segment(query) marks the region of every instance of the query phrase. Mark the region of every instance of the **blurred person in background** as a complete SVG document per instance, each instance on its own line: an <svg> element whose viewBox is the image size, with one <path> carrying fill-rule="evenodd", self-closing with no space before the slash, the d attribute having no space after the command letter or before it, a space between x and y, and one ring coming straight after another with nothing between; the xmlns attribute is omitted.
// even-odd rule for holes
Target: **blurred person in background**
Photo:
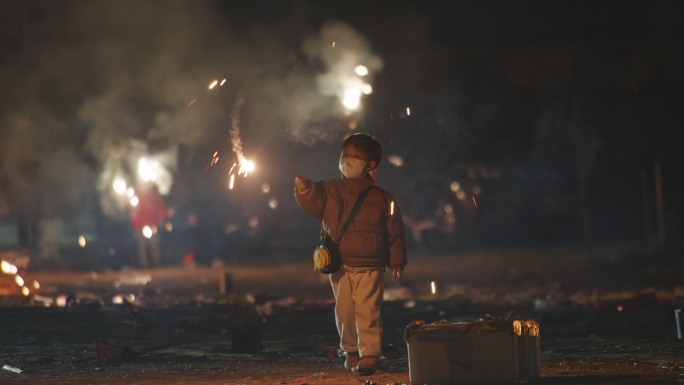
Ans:
<svg viewBox="0 0 684 385"><path fill-rule="evenodd" d="M166 207L155 185L147 183L142 185L137 193L139 200L138 205L132 209L131 216L131 222L138 245L138 254L140 262L140 266L144 268L148 267L148 259L147 255L148 247L151 252L153 266L161 266L161 259L158 232L157 228L163 225L166 219Z"/></svg>

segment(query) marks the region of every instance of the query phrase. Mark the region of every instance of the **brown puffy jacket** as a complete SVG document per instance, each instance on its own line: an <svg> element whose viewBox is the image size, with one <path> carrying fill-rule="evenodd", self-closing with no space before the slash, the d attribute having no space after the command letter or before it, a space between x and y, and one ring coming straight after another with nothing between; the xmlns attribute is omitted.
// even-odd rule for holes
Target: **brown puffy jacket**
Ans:
<svg viewBox="0 0 684 385"><path fill-rule="evenodd" d="M379 187L373 186L345 234L340 241L340 252L343 264L352 267L386 267L402 269L407 264L403 222L400 211L391 195ZM327 233L337 240L339 236L340 229L348 217L360 194L374 183L371 177L360 179L338 179L314 183L310 182L308 187L301 192L295 187L295 197L301 208L307 213L320 221L322 225L321 234ZM393 215L389 214L393 206Z"/></svg>

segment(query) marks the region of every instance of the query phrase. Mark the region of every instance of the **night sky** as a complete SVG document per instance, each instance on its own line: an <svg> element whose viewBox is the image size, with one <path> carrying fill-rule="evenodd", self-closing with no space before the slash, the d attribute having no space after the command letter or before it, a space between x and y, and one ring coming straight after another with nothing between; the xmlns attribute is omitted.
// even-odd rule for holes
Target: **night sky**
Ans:
<svg viewBox="0 0 684 385"><path fill-rule="evenodd" d="M85 222L104 247L112 241L112 223L125 223L123 211L112 206L109 187L116 173L134 174L123 160L139 151L175 155L170 167L174 178L166 203L198 214L209 230L220 234L228 220L246 226L251 217L260 217L259 229L244 230L246 239L263 239L261 233L302 227L295 235L304 239L317 226L297 210L292 195L292 174L268 161L281 160L313 180L337 178L336 161L342 137L354 132L368 132L380 140L386 153L377 181L393 193L411 221L434 220L438 224L411 246L431 251L474 248L561 246L657 239L654 162L661 161L666 232L670 240L683 228L684 190L678 170L684 162L679 132L684 125L684 36L679 2L617 1L445 1L420 3L408 1L214 1L111 1L0 1L0 215L39 229L48 217L76 227ZM371 73L373 93L362 97L359 110L345 111L333 92L327 94L321 77L335 73L336 52L347 49L356 60L378 63ZM240 112L241 135L246 156L263 168L227 193L225 176L233 158L228 131L236 99L246 101ZM651 223L645 224L640 168L644 167ZM224 160L205 172L215 150ZM457 180L467 196L459 198L450 187ZM207 84L225 77L226 85L208 91ZM455 226L445 215L445 204L454 208ZM273 186L267 197L258 194L266 182ZM403 165L389 164L389 154L401 157ZM265 205L273 197L281 203L276 211Z"/></svg>

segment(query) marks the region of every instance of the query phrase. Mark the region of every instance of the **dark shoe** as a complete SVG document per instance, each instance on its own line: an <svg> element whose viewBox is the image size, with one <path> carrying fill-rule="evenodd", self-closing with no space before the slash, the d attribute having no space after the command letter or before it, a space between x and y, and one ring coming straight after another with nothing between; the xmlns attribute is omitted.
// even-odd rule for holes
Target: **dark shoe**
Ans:
<svg viewBox="0 0 684 385"><path fill-rule="evenodd" d="M376 371L380 369L380 358L373 356L367 356L361 358L359 362L357 367L357 371L362 375L373 375Z"/></svg>
<svg viewBox="0 0 684 385"><path fill-rule="evenodd" d="M344 364L344 368L348 370L349 371L355 371L357 364L358 366L359 360L359 356L358 352L346 352L345 354L346 356Z"/></svg>

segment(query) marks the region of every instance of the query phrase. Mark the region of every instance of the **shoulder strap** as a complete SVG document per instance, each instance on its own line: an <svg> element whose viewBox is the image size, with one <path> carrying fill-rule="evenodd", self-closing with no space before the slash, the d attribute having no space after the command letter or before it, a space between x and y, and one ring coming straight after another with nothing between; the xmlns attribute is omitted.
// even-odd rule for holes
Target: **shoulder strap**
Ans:
<svg viewBox="0 0 684 385"><path fill-rule="evenodd" d="M347 230L360 208L363 202L373 186L372 185L361 193L351 211L346 221L341 228L339 233L338 240L339 241Z"/></svg>

